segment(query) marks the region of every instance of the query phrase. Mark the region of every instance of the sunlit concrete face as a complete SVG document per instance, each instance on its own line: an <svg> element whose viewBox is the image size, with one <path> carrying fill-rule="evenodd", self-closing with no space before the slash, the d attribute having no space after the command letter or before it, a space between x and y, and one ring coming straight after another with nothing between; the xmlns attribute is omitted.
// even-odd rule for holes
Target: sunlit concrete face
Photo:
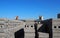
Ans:
<svg viewBox="0 0 60 38"><path fill-rule="evenodd" d="M36 32L37 28L41 27L41 25L40 23L36 25L38 26L40 27L37 27L35 30L35 24L34 26L35 22L31 20L25 21L27 22L16 20L12 20L4 19L0 19L0 38L35 38L36 36ZM43 33L42 35L44 35ZM19 35L20 35L20 36L19 37ZM40 36L39 35L39 37L40 37ZM39 25L40 25L40 26L39 26Z"/></svg>
<svg viewBox="0 0 60 38"><path fill-rule="evenodd" d="M52 29L53 37L54 38L60 38L60 19L56 19L52 21L52 28L53 30Z"/></svg>
<svg viewBox="0 0 60 38"><path fill-rule="evenodd" d="M34 22L26 22L25 29L24 27L25 38L35 38L35 31Z"/></svg>
<svg viewBox="0 0 60 38"><path fill-rule="evenodd" d="M24 24L22 21L14 20L2 19L0 19L0 38L15 38L14 33L19 30L23 28Z"/></svg>

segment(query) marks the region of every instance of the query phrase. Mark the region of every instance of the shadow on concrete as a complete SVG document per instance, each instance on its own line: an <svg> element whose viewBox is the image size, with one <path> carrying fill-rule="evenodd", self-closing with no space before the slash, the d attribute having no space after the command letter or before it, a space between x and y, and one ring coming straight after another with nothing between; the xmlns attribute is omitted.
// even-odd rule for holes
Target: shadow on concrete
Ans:
<svg viewBox="0 0 60 38"><path fill-rule="evenodd" d="M38 36L37 25L37 23L34 24L35 30L35 38L38 38L39 34Z"/></svg>
<svg viewBox="0 0 60 38"><path fill-rule="evenodd" d="M44 24L38 29L38 33L39 32L49 33L49 29L47 25L45 24Z"/></svg>
<svg viewBox="0 0 60 38"><path fill-rule="evenodd" d="M20 29L19 31L15 32L15 38L24 38L24 29Z"/></svg>
<svg viewBox="0 0 60 38"><path fill-rule="evenodd" d="M49 33L49 38L52 38L52 34L53 36L52 31L52 19L50 19L42 21L43 25L38 29L38 33L39 32Z"/></svg>

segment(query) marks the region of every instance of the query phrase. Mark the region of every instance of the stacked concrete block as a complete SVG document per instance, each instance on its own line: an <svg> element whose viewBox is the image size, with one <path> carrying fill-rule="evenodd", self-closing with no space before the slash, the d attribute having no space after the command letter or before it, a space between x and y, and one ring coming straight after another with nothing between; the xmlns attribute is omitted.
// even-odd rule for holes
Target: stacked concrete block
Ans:
<svg viewBox="0 0 60 38"><path fill-rule="evenodd" d="M25 33L25 37L23 38L35 38L35 33Z"/></svg>
<svg viewBox="0 0 60 38"><path fill-rule="evenodd" d="M0 38L15 38L15 37L14 33L19 30L23 28L24 28L24 22L16 20L12 20L4 19L0 19Z"/></svg>
<svg viewBox="0 0 60 38"><path fill-rule="evenodd" d="M39 36L39 38L49 38L49 34L47 33L38 32Z"/></svg>
<svg viewBox="0 0 60 38"><path fill-rule="evenodd" d="M52 36L53 34L52 38L60 38L60 19L56 19L52 21Z"/></svg>
<svg viewBox="0 0 60 38"><path fill-rule="evenodd" d="M28 24L26 24L24 29L25 37L26 38L35 38L35 32L34 25Z"/></svg>
<svg viewBox="0 0 60 38"><path fill-rule="evenodd" d="M7 38L6 34L4 33L0 33L0 38Z"/></svg>

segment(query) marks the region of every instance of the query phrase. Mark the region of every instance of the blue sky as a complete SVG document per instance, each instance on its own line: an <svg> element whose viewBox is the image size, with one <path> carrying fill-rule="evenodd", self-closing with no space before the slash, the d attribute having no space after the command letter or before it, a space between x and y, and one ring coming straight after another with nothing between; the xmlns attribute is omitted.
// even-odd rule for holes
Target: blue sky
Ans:
<svg viewBox="0 0 60 38"><path fill-rule="evenodd" d="M43 16L45 18L43 19L52 18L56 18L57 14L60 13L60 0L0 0L0 18L7 18L14 19L16 17L14 16L19 16L21 18L19 19L24 19L31 18L38 19L38 16Z"/></svg>

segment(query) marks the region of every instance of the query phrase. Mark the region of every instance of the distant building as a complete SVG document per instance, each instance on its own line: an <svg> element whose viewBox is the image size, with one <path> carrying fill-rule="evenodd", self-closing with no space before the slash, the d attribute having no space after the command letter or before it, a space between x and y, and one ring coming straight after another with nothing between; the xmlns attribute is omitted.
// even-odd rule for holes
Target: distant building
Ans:
<svg viewBox="0 0 60 38"><path fill-rule="evenodd" d="M59 15L58 13L57 18L60 18L60 14Z"/></svg>
<svg viewBox="0 0 60 38"><path fill-rule="evenodd" d="M3 18L0 18L0 38L60 38L60 14L58 14L58 18L56 19L49 19L43 20L43 17L41 16L39 16L39 19L35 20L19 20L18 17L18 15L15 20L11 20Z"/></svg>

